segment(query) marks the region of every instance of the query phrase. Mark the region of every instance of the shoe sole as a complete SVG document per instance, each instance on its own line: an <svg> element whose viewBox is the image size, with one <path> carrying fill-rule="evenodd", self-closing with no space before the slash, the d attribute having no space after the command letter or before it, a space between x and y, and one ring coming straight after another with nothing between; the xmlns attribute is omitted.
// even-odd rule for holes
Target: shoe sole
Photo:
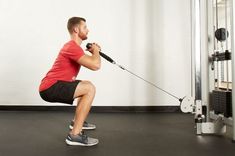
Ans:
<svg viewBox="0 0 235 156"><path fill-rule="evenodd" d="M67 145L78 146L93 146L98 144L99 142L99 141L95 143L91 144L85 144L77 142L69 141L71 140L66 139L65 141Z"/></svg>
<svg viewBox="0 0 235 156"><path fill-rule="evenodd" d="M96 127L82 127L83 130L92 130L96 129ZM73 126L69 125L70 130L74 129L73 128Z"/></svg>

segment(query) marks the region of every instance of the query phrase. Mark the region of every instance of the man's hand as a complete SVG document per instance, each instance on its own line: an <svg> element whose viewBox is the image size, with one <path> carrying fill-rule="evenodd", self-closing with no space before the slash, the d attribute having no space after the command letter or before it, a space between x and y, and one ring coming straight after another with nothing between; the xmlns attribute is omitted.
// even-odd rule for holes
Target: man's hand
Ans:
<svg viewBox="0 0 235 156"><path fill-rule="evenodd" d="M92 44L88 46L86 50L90 52L92 54L91 56L87 55L86 54L79 58L81 59L77 60L77 64L78 62L79 64L92 70L96 70L100 69L101 64L100 51L101 50L100 46L96 43L92 43Z"/></svg>
<svg viewBox="0 0 235 156"><path fill-rule="evenodd" d="M86 50L93 54L98 53L101 51L101 47L96 43L92 43L92 46L88 49Z"/></svg>

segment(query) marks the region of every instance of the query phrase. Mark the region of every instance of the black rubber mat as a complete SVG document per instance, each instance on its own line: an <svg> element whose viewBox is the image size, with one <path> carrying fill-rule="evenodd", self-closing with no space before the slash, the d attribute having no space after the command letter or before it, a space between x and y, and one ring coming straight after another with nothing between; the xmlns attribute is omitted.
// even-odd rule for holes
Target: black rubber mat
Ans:
<svg viewBox="0 0 235 156"><path fill-rule="evenodd" d="M88 121L96 124L97 129L92 131L87 131L87 135L98 138L100 143L97 146L91 147L69 146L65 144L65 138L69 132L68 125L73 116L73 112L47 111L0 111L0 156L14 156L18 155L27 156L200 156L235 156L235 144L231 142L231 138L224 136L197 136L195 133L193 116L189 114L173 113L91 113L88 118Z"/></svg>

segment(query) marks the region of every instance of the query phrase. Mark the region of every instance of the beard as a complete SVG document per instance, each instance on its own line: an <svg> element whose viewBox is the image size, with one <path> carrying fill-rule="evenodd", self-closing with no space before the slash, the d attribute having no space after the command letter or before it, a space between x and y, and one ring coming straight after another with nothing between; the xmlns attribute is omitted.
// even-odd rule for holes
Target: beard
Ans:
<svg viewBox="0 0 235 156"><path fill-rule="evenodd" d="M87 35L88 34L80 33L78 34L79 38L83 39L81 40L86 40L88 38Z"/></svg>

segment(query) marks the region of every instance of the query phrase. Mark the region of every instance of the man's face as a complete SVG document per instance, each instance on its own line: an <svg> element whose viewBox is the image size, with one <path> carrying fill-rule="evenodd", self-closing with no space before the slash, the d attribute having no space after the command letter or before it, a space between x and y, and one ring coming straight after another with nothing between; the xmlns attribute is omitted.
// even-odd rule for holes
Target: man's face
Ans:
<svg viewBox="0 0 235 156"><path fill-rule="evenodd" d="M87 27L86 22L83 21L82 20L78 26L78 31L79 29L78 34L78 38L79 36L82 40L86 40L88 37L87 36L89 31Z"/></svg>

